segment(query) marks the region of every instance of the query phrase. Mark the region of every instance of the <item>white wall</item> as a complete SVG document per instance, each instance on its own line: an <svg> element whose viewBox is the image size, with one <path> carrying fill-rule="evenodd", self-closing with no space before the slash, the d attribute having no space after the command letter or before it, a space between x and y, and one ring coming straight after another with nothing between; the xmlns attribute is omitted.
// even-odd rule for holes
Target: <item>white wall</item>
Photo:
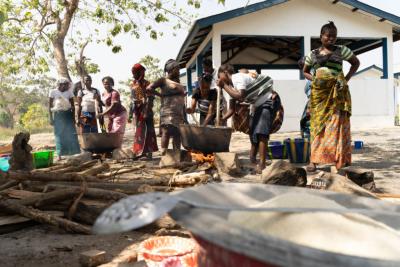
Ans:
<svg viewBox="0 0 400 267"><path fill-rule="evenodd" d="M261 35L292 36L319 36L321 26L330 20L334 21L338 28L338 37L374 37L379 38L391 36L392 32L392 26L387 23L382 23L377 20L356 12L339 4L333 6L329 0L291 0L291 1L252 13L219 23L214 25L213 30L221 34Z"/></svg>
<svg viewBox="0 0 400 267"><path fill-rule="evenodd" d="M352 110L351 125L352 129L374 128L392 126L394 121L393 87L388 89L388 80L351 80L349 84L352 100ZM274 80L274 89L279 93L285 110L284 122L280 131L299 131L299 126L300 120L306 101L306 97L304 91L305 81Z"/></svg>

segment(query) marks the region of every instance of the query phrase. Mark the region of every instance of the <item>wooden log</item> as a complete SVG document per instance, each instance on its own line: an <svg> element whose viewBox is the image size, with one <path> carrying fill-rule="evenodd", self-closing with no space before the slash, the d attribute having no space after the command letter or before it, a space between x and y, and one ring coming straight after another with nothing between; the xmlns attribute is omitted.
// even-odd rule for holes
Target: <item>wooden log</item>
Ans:
<svg viewBox="0 0 400 267"><path fill-rule="evenodd" d="M0 234L3 234L8 233L26 228L35 224L31 219L17 215L3 215L1 216L0 217ZM58 217L62 217L65 213L58 211L49 211L47 212L51 214Z"/></svg>
<svg viewBox="0 0 400 267"><path fill-rule="evenodd" d="M80 193L80 189L78 188L69 188L65 189L62 189L47 193L39 194L41 195L36 195L23 199L22 199L17 203L21 205L28 206L39 207L56 203L69 199L71 199L75 196Z"/></svg>
<svg viewBox="0 0 400 267"><path fill-rule="evenodd" d="M0 191L2 191L15 186L18 185L19 182L14 180L11 180L1 185L0 186Z"/></svg>
<svg viewBox="0 0 400 267"><path fill-rule="evenodd" d="M112 183L100 182L92 183L94 182L89 182L88 184L89 190L94 189L102 189L112 191L114 191L128 195L141 193L139 189L144 183ZM74 182L70 183L64 182L53 182L48 185L49 187L54 186L52 185L58 186L60 185L69 187L70 186L78 186L81 184ZM151 185L156 191L169 192L174 189L167 186L155 186Z"/></svg>
<svg viewBox="0 0 400 267"><path fill-rule="evenodd" d="M97 201L89 201L85 199L78 203L76 211L74 215L73 214L73 219L79 222L90 225L94 224L97 218L106 208L110 206L113 202L106 203Z"/></svg>
<svg viewBox="0 0 400 267"><path fill-rule="evenodd" d="M0 176L4 175L3 176L9 179L11 179L19 181L24 181L28 180L35 181L49 182L56 181L80 181L84 180L89 181L95 181L93 182L102 181L93 176L82 175L78 173L72 173L58 174L50 173L28 172L14 171L10 171L7 173L0 173Z"/></svg>
<svg viewBox="0 0 400 267"><path fill-rule="evenodd" d="M275 161L270 165L266 167L262 172L261 176L263 183L268 184L272 184L290 186L294 186L305 187L307 183L307 175L306 171L302 168L295 167L295 166L283 160Z"/></svg>
<svg viewBox="0 0 400 267"><path fill-rule="evenodd" d="M98 174L102 173L102 172L110 169L110 165L106 163L103 163L99 165L95 165L95 166L83 171L79 172L78 175L87 176L96 176Z"/></svg>
<svg viewBox="0 0 400 267"><path fill-rule="evenodd" d="M105 173L98 174L97 177L98 178L102 179L105 178L109 178L114 177L120 174L128 173L136 171L141 169L147 166L144 164L140 164L140 165L127 168L128 167L123 168L113 171Z"/></svg>
<svg viewBox="0 0 400 267"><path fill-rule="evenodd" d="M4 192L9 198L20 199L31 198L29 197L39 196L43 195L43 193L27 191L28 190L19 190L13 189L9 189Z"/></svg>
<svg viewBox="0 0 400 267"><path fill-rule="evenodd" d="M91 234L90 228L86 226L77 223L61 218L54 216L46 212L24 206L13 201L2 199L0 199L0 208L12 213L20 215L31 219L38 222L52 225L63 229L69 232L85 234Z"/></svg>
<svg viewBox="0 0 400 267"><path fill-rule="evenodd" d="M31 172L35 173L36 172L49 172L58 170L70 167L72 165L68 163L61 163L63 164L59 164L51 166L46 168L36 169L32 170Z"/></svg>
<svg viewBox="0 0 400 267"><path fill-rule="evenodd" d="M205 171L201 171L201 172L190 173L186 174L182 174L174 175L169 181L169 185L172 186L183 186L194 185L200 183L209 182L207 181L212 180L212 176L208 174L207 175Z"/></svg>
<svg viewBox="0 0 400 267"><path fill-rule="evenodd" d="M97 188L90 188L90 187L86 189L84 196L88 198L100 199L109 200L118 200L126 197L129 195L120 192L116 192L109 190ZM49 185L43 186L42 187L42 188L47 187L48 190L57 190L65 188L73 188L77 189L81 188L79 186L63 185L47 184Z"/></svg>
<svg viewBox="0 0 400 267"><path fill-rule="evenodd" d="M95 188L87 188L84 195L87 198L99 199L108 200L118 200L127 197L128 195L123 193L111 191L112 190L107 190ZM45 189L49 191L69 189L79 192L80 186L62 185L55 185L49 184L51 185L36 185L38 186L31 185L28 190L43 191ZM22 190L16 190L10 189L4 192L10 197L13 198L22 199L31 197L36 196L40 196L46 193L35 192Z"/></svg>

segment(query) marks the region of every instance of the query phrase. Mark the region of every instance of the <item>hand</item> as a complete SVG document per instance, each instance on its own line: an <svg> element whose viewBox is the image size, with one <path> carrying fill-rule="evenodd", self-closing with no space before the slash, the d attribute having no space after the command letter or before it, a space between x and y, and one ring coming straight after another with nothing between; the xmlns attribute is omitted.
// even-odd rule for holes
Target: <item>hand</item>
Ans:
<svg viewBox="0 0 400 267"><path fill-rule="evenodd" d="M147 113L143 114L143 118L145 121L148 117L148 116Z"/></svg>
<svg viewBox="0 0 400 267"><path fill-rule="evenodd" d="M191 108L187 108L186 111L187 114L189 114L193 113Z"/></svg>
<svg viewBox="0 0 400 267"><path fill-rule="evenodd" d="M104 116L104 114L102 113L98 113L96 117L96 118L100 118Z"/></svg>
<svg viewBox="0 0 400 267"><path fill-rule="evenodd" d="M82 123L80 122L82 121L78 119L76 122L76 127L79 127Z"/></svg>
<svg viewBox="0 0 400 267"><path fill-rule="evenodd" d="M132 123L132 118L128 118L128 123Z"/></svg>

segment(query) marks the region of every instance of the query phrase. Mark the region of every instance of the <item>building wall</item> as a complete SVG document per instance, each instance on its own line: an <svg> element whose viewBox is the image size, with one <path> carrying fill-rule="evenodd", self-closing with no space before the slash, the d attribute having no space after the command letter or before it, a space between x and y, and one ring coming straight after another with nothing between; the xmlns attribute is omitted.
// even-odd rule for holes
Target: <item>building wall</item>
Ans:
<svg viewBox="0 0 400 267"><path fill-rule="evenodd" d="M354 80L350 81L349 85L351 93L353 110L351 119L352 129L374 128L392 126L394 121L393 87L389 89L387 80ZM281 131L298 131L300 119L306 102L306 98L304 91L305 81L274 80L274 89L279 93L285 110L285 116Z"/></svg>
<svg viewBox="0 0 400 267"><path fill-rule="evenodd" d="M392 26L386 23L382 23L377 20L356 12L355 13L340 4L332 5L330 0L293 0L288 2L219 23L215 24L213 30L221 34L260 35L293 36L309 36L318 37L319 35L321 26L330 20L334 21L338 28L338 35L341 37L359 37L380 38L392 35ZM301 17L301 20L297 19Z"/></svg>
<svg viewBox="0 0 400 267"><path fill-rule="evenodd" d="M382 71L374 69L369 69L371 70L368 70L356 75L354 75L352 79L357 79L357 80L361 79L365 79L369 80L374 79L379 79L381 78L383 74Z"/></svg>
<svg viewBox="0 0 400 267"><path fill-rule="evenodd" d="M329 0L292 0L286 3L219 23L215 24L213 28L213 37L218 39L223 35L259 35L282 36L304 36L306 40L319 36L321 26L330 20L334 21L338 28L338 36L342 38L388 38L389 72L389 79L385 80L378 78L351 80L350 85L353 103L352 129L360 128L392 126L394 121L395 103L393 76L392 43L392 25L380 22L375 18L355 12L339 4L333 5ZM280 94L285 107L285 120L281 131L299 131L299 121L306 101L303 89L306 81L275 81L275 87ZM219 62L219 56L213 55L214 62ZM309 44L305 44L305 49L309 50ZM213 48L213 53L219 50ZM217 42L213 39L213 44ZM301 17L301 20L295 19Z"/></svg>

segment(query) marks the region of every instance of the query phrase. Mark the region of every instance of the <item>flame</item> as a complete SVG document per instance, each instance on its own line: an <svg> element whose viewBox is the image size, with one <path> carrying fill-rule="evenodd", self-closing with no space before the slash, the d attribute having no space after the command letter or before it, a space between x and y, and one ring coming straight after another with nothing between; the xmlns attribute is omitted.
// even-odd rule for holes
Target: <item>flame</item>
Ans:
<svg viewBox="0 0 400 267"><path fill-rule="evenodd" d="M208 162L209 163L213 163L215 159L215 158L214 154L208 154L206 155L202 153L191 152L192 159L199 163L204 163Z"/></svg>

